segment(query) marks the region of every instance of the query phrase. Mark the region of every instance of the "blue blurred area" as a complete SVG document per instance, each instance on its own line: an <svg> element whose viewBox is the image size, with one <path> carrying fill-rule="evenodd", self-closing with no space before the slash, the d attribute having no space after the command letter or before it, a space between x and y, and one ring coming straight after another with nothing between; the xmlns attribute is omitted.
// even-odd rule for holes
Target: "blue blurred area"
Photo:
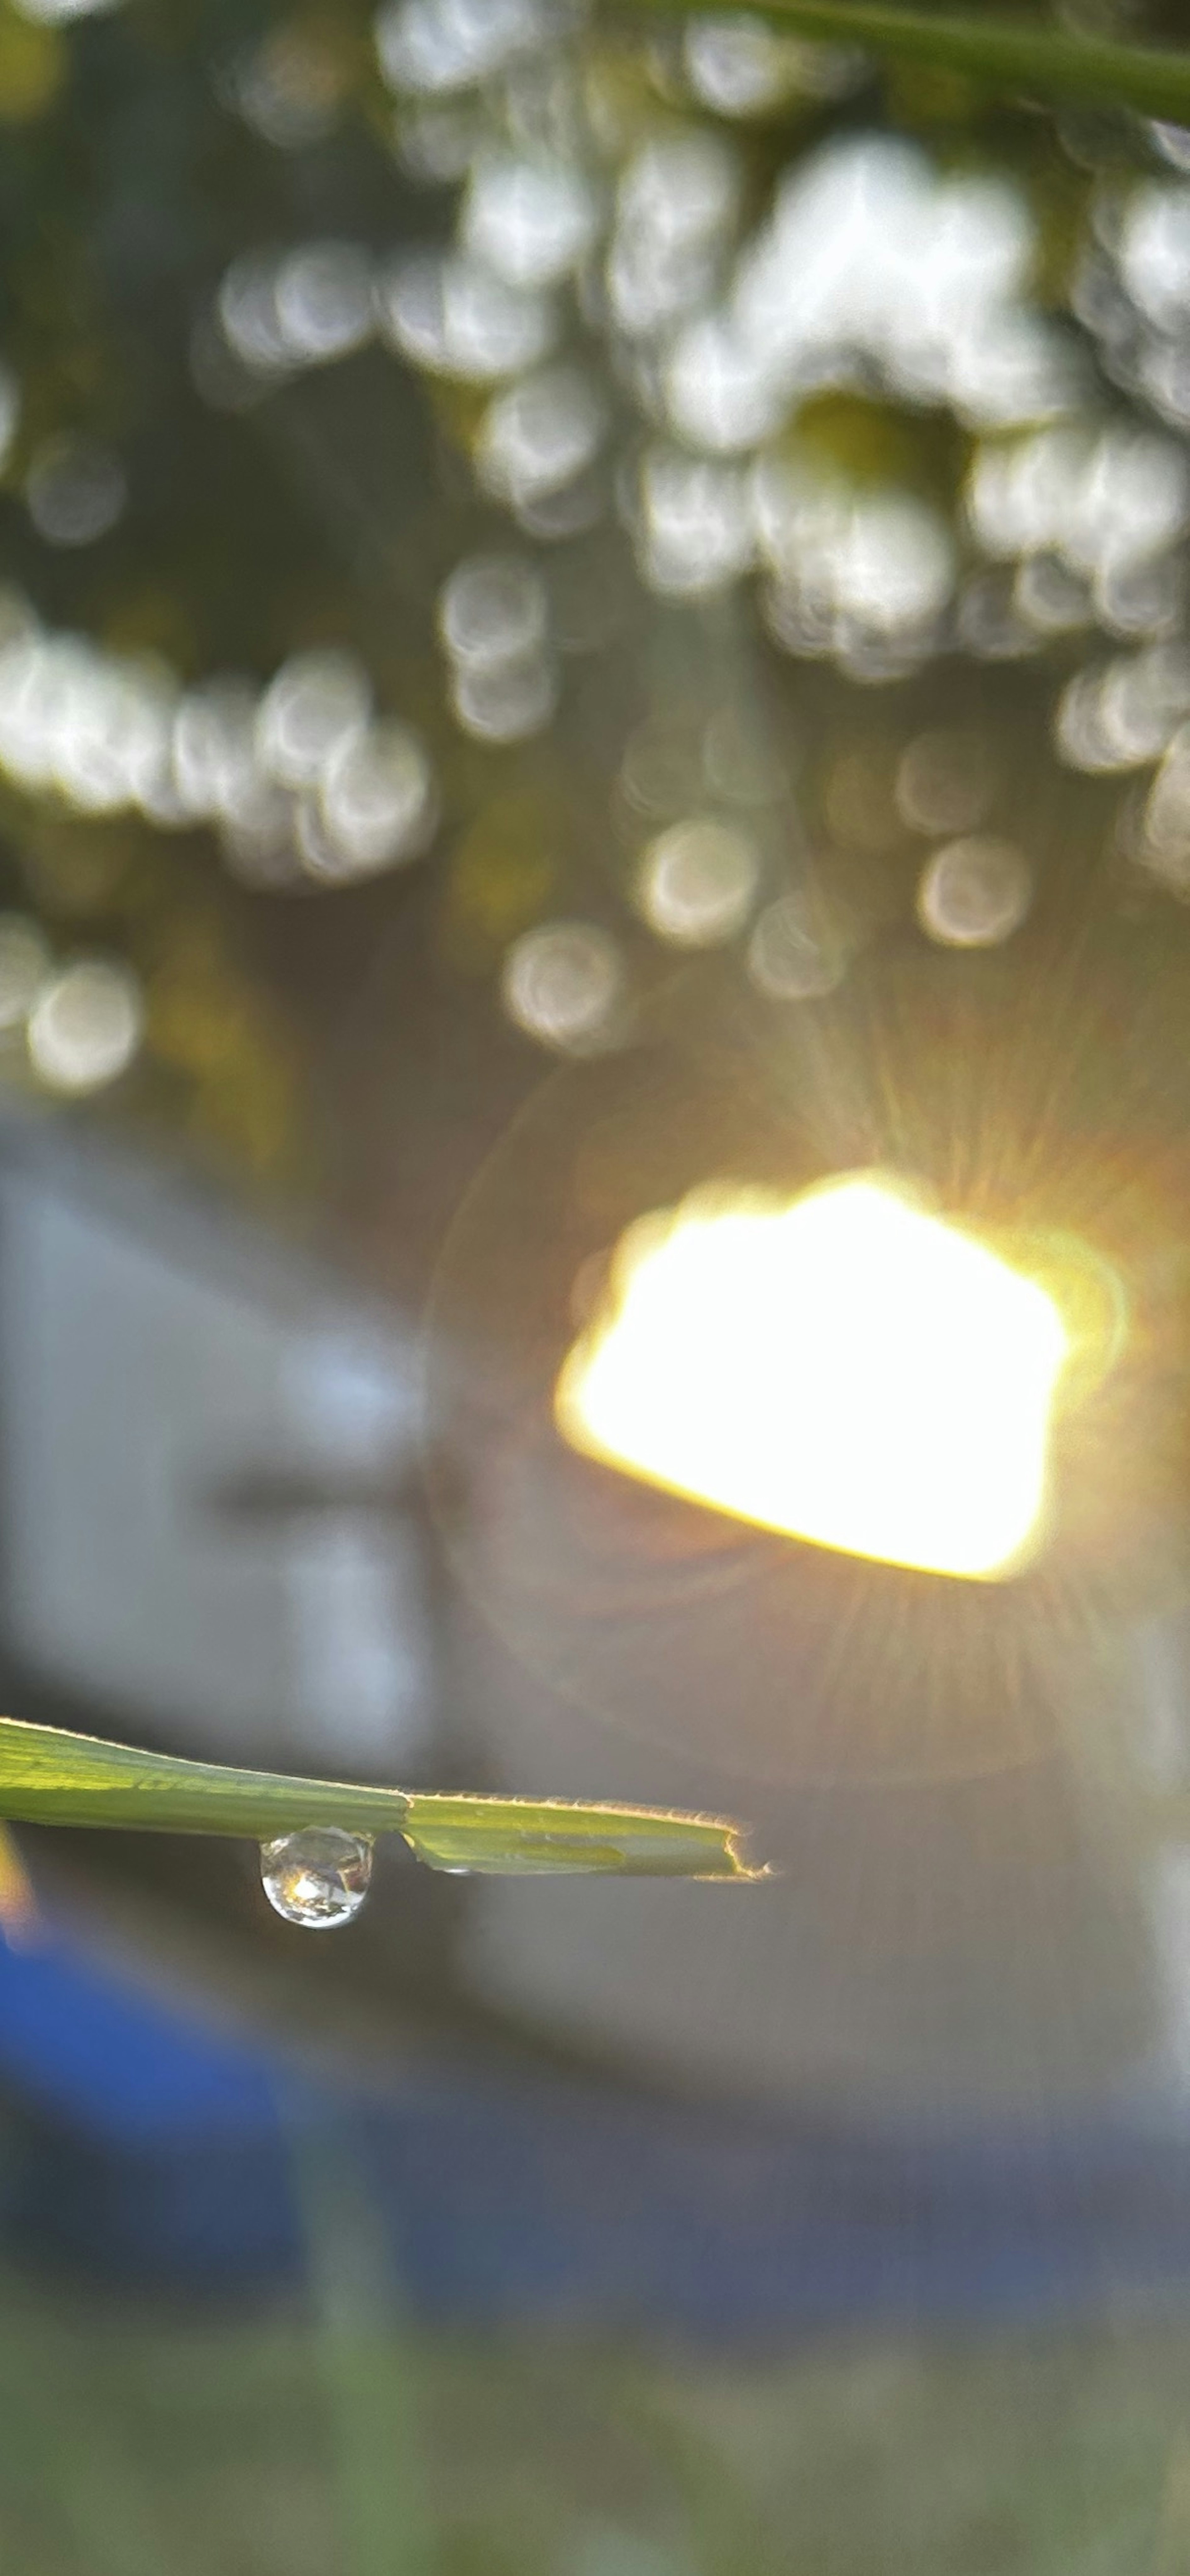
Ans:
<svg viewBox="0 0 1190 2576"><path fill-rule="evenodd" d="M48 1934L34 1946L0 1946L0 2080L11 2118L3 2229L15 2251L164 2292L254 2295L302 2283L309 2215L301 2183L303 2139L343 2146L343 2168L368 2204L395 2306L450 2323L535 2321L736 2341L771 2340L834 2323L1059 2318L1181 2299L1190 2287L1190 2152L1180 2140L1111 2122L1022 2130L833 2128L785 2114L651 2101L558 2076L511 2077L446 2056L413 2062L378 2081L340 2062L312 2063L213 2032Z"/></svg>

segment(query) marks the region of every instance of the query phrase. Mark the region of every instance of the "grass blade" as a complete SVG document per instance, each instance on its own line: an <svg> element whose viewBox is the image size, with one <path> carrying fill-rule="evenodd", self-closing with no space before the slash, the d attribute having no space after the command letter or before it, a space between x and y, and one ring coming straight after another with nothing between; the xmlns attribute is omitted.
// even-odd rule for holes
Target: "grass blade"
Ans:
<svg viewBox="0 0 1190 2576"><path fill-rule="evenodd" d="M722 1820L643 1809L417 1792L324 1782L184 1760L8 1718L0 1718L0 1817L15 1822L221 1835L266 1840L307 1825L335 1824L364 1833L398 1832L429 1867L499 1873L578 1872L715 1877L755 1877L739 1853L736 1828Z"/></svg>
<svg viewBox="0 0 1190 2576"><path fill-rule="evenodd" d="M738 1853L735 1827L716 1819L644 1809L581 1807L559 1802L416 1794L410 1795L405 1837L417 1855L434 1868L479 1870L489 1874L598 1873L675 1876L755 1876Z"/></svg>
<svg viewBox="0 0 1190 2576"><path fill-rule="evenodd" d="M1024 95L1125 107L1158 120L1190 123L1190 50L1161 49L1046 26L1015 17L947 15L847 0L715 0L718 15L736 8L800 35L864 47L885 56L947 70ZM689 15L687 0L638 0L638 5L676 15Z"/></svg>

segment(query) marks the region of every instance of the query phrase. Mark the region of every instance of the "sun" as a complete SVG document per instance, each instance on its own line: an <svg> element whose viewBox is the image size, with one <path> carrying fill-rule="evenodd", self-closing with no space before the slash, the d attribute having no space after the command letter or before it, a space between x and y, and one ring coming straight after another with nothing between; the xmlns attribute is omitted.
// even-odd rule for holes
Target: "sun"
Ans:
<svg viewBox="0 0 1190 2576"><path fill-rule="evenodd" d="M960 1226L929 1212L889 1180L851 1174L782 1204L755 1194L701 1195L631 1228L618 1247L605 1306L567 1355L555 1388L555 1421L571 1447L644 1480L743 1519L835 1550L956 1577L994 1579L1016 1571L1035 1549L1046 1527L1050 1434L1055 1395L1071 1347L1060 1309L1046 1288Z"/></svg>

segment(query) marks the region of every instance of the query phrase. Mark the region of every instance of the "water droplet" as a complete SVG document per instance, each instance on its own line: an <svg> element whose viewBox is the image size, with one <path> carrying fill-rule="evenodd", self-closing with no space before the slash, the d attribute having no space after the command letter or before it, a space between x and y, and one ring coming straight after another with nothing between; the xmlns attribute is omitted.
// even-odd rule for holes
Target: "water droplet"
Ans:
<svg viewBox="0 0 1190 2576"><path fill-rule="evenodd" d="M367 1896L372 1872L373 1838L334 1827L310 1827L290 1833L261 1844L262 1883L270 1904L286 1920L310 1929L333 1928L357 1915Z"/></svg>

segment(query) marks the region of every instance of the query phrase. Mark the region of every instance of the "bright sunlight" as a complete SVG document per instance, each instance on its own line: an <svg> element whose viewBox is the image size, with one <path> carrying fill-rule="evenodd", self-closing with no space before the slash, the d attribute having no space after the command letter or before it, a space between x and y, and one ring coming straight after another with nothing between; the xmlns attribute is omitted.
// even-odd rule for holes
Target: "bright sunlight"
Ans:
<svg viewBox="0 0 1190 2576"><path fill-rule="evenodd" d="M566 1358L554 1395L557 1425L573 1448L724 1512L838 1550L955 1576L991 1578L1017 1570L1044 1525L1050 1413L1069 1340L1053 1297L971 1235L925 1211L891 1184L863 1175L821 1186L783 1207L759 1196L695 1197L668 1215L640 1220L620 1242L605 1306Z"/></svg>

